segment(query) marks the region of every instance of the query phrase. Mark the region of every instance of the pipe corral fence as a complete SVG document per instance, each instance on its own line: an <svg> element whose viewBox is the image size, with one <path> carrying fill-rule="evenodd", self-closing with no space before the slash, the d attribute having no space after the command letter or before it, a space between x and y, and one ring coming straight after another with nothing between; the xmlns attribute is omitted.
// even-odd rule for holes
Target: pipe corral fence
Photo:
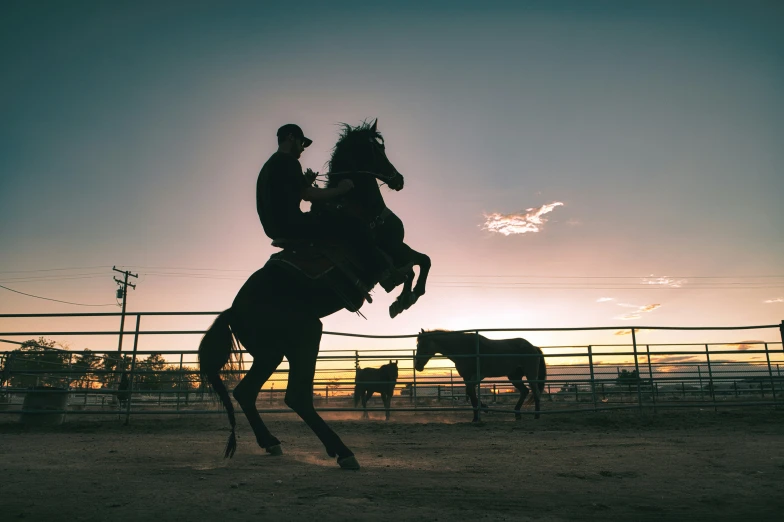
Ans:
<svg viewBox="0 0 784 522"><path fill-rule="evenodd" d="M120 330L16 330L0 332L0 413L30 419L43 414L59 416L58 422L76 415L119 415L127 423L132 415L224 414L219 401L199 375L196 348L205 330L141 330L142 319L216 315L220 312L140 312L136 313L1 314L0 321L37 319L43 321L120 317ZM470 329L463 332L519 337L521 332L563 332L628 329L630 343L577 346L541 346L548 367L541 404L541 413L571 413L618 409L657 410L676 407L712 408L762 406L778 407L784 403L784 321L771 325L719 327L626 327ZM397 360L399 373L390 410L426 415L430 412L472 411L463 381L447 358L435 356L422 373L414 370L415 349L392 347L380 349L352 350L331 349L320 353L312 392L317 411L358 412L354 404L355 369L379 366ZM782 342L751 341L718 343L638 343L637 330L726 331L778 329ZM478 389L479 398L488 407L482 411L511 415L520 394L506 378L485 378ZM257 405L261 413L292 413L284 403L288 366L286 359L258 394ZM116 337L118 349L74 351L59 348L45 338L76 336ZM139 350L140 339L149 336L187 336L190 350ZM229 390L246 374L253 359L245 352L238 352L235 366L225 372ZM415 338L418 334L377 336L324 331L325 336L359 337L393 343ZM384 411L378 394L368 405L368 411ZM473 354L478 370L488 356ZM135 319L135 328L126 331L125 318ZM132 337L132 349L123 349L123 340ZM522 414L533 414L533 408L524 408Z"/></svg>

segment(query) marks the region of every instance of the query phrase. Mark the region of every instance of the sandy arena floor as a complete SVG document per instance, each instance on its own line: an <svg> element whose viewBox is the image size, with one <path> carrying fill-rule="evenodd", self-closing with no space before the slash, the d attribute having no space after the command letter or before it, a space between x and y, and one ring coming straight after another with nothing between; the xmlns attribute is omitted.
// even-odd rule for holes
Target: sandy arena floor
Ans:
<svg viewBox="0 0 784 522"><path fill-rule="evenodd" d="M784 411L759 408L748 412L674 411L641 417L635 412L543 416L538 422L528 416L520 422L490 414L482 425L471 425L469 413L443 415L393 413L393 420L385 423L381 412L369 421L359 421L359 414L343 414L353 420L334 420L330 423L357 456L363 469L353 472L339 469L304 423L289 415L266 416L273 432L283 441L285 456L269 457L258 448L244 418L240 418L239 447L233 460L222 459L228 424L224 416L134 417L127 427L115 418L71 418L61 427L28 429L8 416L0 417L0 473L0 517L4 520L318 520L613 520L780 520L784 511Z"/></svg>

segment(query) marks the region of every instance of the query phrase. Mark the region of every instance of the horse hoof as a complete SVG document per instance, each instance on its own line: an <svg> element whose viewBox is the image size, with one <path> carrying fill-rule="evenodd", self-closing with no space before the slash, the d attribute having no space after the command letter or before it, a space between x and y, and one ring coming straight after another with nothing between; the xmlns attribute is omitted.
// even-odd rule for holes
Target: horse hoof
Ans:
<svg viewBox="0 0 784 522"><path fill-rule="evenodd" d="M266 452L272 456L279 456L283 454L283 452L280 444L275 444L277 445L273 445L266 448Z"/></svg>
<svg viewBox="0 0 784 522"><path fill-rule="evenodd" d="M342 469L353 470L359 470L360 466L354 455L346 457L338 458L337 462Z"/></svg>

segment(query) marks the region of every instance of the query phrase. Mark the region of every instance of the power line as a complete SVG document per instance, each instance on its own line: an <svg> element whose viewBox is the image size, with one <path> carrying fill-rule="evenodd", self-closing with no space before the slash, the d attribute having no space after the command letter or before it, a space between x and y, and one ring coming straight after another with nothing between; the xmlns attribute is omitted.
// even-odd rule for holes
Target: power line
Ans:
<svg viewBox="0 0 784 522"><path fill-rule="evenodd" d="M28 282L35 282L58 281L64 280L87 279L102 277L105 277L105 274L80 274L76 275L71 275L57 276L55 275L20 277L2 278L1 283L7 283L11 282L15 283Z"/></svg>
<svg viewBox="0 0 784 522"><path fill-rule="evenodd" d="M46 272L56 271L79 270L86 270L104 268L108 268L108 264L103 266L78 267L62 268L41 269L33 270L21 270L13 271L15 270L5 271L0 271L0 274L9 273L23 273Z"/></svg>
<svg viewBox="0 0 784 522"><path fill-rule="evenodd" d="M26 293L15 290L2 285L0 285L0 288L19 294L39 299L62 303L71 305L82 306L98 307L109 306L117 306L114 304L91 304L77 303L44 297Z"/></svg>

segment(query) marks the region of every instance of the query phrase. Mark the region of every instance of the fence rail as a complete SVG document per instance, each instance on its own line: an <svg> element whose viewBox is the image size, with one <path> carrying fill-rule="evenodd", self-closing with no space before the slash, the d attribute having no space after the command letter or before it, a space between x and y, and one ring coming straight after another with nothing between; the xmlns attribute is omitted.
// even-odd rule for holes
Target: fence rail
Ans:
<svg viewBox="0 0 784 522"><path fill-rule="evenodd" d="M466 333L499 332L560 332L625 329L631 331L631 343L579 346L542 346L548 368L541 413L565 413L634 408L656 410L675 407L711 408L780 405L784 402L784 348L784 320L781 324L725 327L628 327L470 329ZM99 317L135 318L135 328L112 330L41 330L21 329L0 332L0 369L0 413L8 415L40 412L24 405L28 395L67 394L64 407L44 412L74 415L123 415L127 423L131 415L222 413L220 403L198 376L196 350L159 351L138 349L140 338L153 335L203 335L204 329L141 330L143 317L210 316L219 312L141 312L137 313L3 314L0 319L65 319ZM319 356L314 383L314 403L319 411L355 411L353 397L355 369L376 366L388 360L397 360L400 370L391 411L420 413L471 410L462 379L443 357L436 356L423 372L414 371L415 350L406 347L376 350L332 350ZM636 329L717 331L778 329L782 341L746 342L743 351L725 349L729 343L637 343ZM63 350L22 339L31 337L74 336L118 336L119 349L85 352ZM508 380L487 377L477 391L488 412L511 413L520 394ZM285 361L261 391L257 402L261 413L290 412L283 402L288 367ZM253 359L241 352L237 368L227 371L228 385L235 385L246 373ZM359 337L377 339L411 339L417 335L367 335L339 332L323 332L327 336ZM478 374L483 362L494 355L466 355L476 360ZM133 349L122 351L124 338L133 337ZM369 411L383 411L379 400ZM128 387L120 386L125 373Z"/></svg>

